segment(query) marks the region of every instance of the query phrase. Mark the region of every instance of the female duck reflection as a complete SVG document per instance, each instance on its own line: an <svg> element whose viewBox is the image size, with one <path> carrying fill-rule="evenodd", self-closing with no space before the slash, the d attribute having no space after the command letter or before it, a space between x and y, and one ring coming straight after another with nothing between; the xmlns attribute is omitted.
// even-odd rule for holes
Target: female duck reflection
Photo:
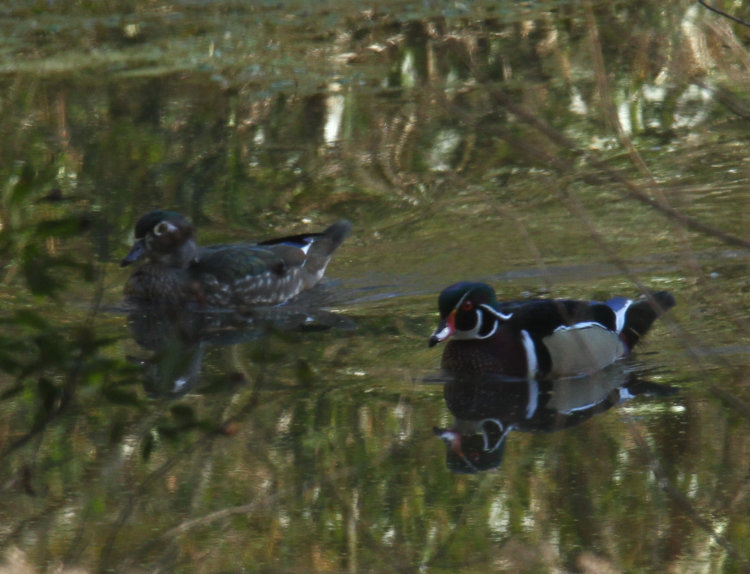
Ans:
<svg viewBox="0 0 750 574"><path fill-rule="evenodd" d="M448 408L456 420L451 428L434 428L435 434L446 442L446 465L454 473L474 473L498 467L502 461L507 436L511 430L526 432L552 432L575 426L620 403L639 395L668 396L678 392L675 388L639 379L634 373L625 371L621 365L615 364L607 369L586 377L550 380L473 379L456 378L444 384L444 397Z"/></svg>
<svg viewBox="0 0 750 574"><path fill-rule="evenodd" d="M130 359L142 368L144 388L149 396L174 399L194 390L200 382L204 355L208 347L230 347L270 336L293 332L306 333L330 329L351 330L355 325L354 321L344 315L321 308L335 301L336 292L322 288L305 291L293 301L276 307L258 307L238 313L231 310L198 310L156 305L138 305L129 310L127 321L129 330L136 343L153 354L148 357ZM235 377L223 377L224 384L230 389L235 383Z"/></svg>

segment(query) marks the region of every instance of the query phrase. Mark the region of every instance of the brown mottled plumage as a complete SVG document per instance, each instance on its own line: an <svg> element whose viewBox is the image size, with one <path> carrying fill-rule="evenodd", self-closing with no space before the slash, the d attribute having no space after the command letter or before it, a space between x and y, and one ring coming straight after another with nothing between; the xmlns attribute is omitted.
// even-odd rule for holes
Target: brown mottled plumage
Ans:
<svg viewBox="0 0 750 574"><path fill-rule="evenodd" d="M339 220L321 233L303 234L275 239L256 244L235 244L198 247L189 221L180 214L169 211L153 211L143 216L135 226L135 243L129 254L122 260L121 265L125 266L144 258L146 262L135 270L125 285L126 298L138 302L160 302L172 304L195 302L217 308L274 305L287 301L320 281L333 254L350 233L351 225L347 220Z"/></svg>

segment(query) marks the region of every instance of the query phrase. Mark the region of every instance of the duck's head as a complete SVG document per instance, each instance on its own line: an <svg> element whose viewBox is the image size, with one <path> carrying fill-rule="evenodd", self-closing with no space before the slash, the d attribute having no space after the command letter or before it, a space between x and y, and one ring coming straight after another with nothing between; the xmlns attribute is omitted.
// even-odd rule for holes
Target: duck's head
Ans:
<svg viewBox="0 0 750 574"><path fill-rule="evenodd" d="M184 216L172 211L158 210L147 213L139 219L135 227L135 242L129 253L121 260L121 267L126 266L145 257L151 262L163 264L170 267L186 268L195 257L197 253L197 246L195 242L192 225Z"/></svg>
<svg viewBox="0 0 750 574"><path fill-rule="evenodd" d="M497 301L494 289L487 284L476 282L460 282L450 286L443 290L438 299L438 304L440 319L438 327L429 340L430 347L451 337L457 340L482 339L488 338L495 332L500 321L508 320L511 315L500 312L496 307Z"/></svg>

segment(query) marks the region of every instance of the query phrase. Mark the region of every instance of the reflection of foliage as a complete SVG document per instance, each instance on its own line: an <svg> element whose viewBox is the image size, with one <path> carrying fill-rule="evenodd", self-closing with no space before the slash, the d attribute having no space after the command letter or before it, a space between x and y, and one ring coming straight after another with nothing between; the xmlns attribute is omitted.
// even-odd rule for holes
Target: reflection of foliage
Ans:
<svg viewBox="0 0 750 574"><path fill-rule="evenodd" d="M19 311L2 321L3 328L15 330L15 336L3 335L1 340L0 369L15 378L14 383L3 391L2 399L6 400L16 396L14 417L23 418L23 413L29 410L34 413L31 417L30 429L3 451L3 457L16 448L20 447L70 407L77 393L87 394L93 388L101 389L102 395L115 403L137 403L135 396L120 389L123 375L131 371L118 361L101 355L101 351L113 343L112 339L98 336L90 326L70 327L52 323L34 311Z"/></svg>
<svg viewBox="0 0 750 574"><path fill-rule="evenodd" d="M44 188L53 184L56 165L48 165L38 170L25 161L12 172L5 174L4 192L0 212L0 270L6 275L20 269L30 291L37 295L52 295L63 286L61 270L75 268L82 270L87 277L91 278L91 267L80 263L65 255L54 255L54 246L59 240L78 236L87 225L86 219L74 216L36 221L32 219L34 201L44 200Z"/></svg>
<svg viewBox="0 0 750 574"><path fill-rule="evenodd" d="M43 431L47 426L76 405L76 397L97 389L113 402L120 402L129 395L118 388L124 377L132 370L105 352L115 340L97 333L89 317L73 321L61 321L63 315L59 306L70 282L80 278L91 284L96 278L94 262L85 256L73 255L72 244L83 242L82 238L91 225L91 215L66 208L67 201L56 186L56 176L60 167L53 162L36 168L29 159L6 173L0 220L0 261L6 287L15 285L15 300L21 304L18 310L5 316L0 323L0 370L3 374L2 398L14 406L13 420L29 422L18 426L19 436L2 448L3 459ZM30 301L16 278L18 274L32 296ZM40 309L22 308L30 303L38 305Z"/></svg>
<svg viewBox="0 0 750 574"><path fill-rule="evenodd" d="M578 429L553 442L530 436L513 444L501 474L457 479L446 472L430 430L445 414L439 393L412 386L409 368L429 363L420 334L432 305L415 296L363 310L359 334L276 337L208 353L202 391L174 402L146 398L121 340L123 319L79 308L119 297L120 275L106 283L103 277L137 215L153 207L172 206L190 215L210 241L263 236L270 225L346 213L361 231L354 269L369 279L385 267L404 271L400 295L432 291L446 276L528 268L532 242L548 263L601 257L581 212L617 247L684 294L684 308L732 349L745 339L730 329L746 315L747 269L738 257L722 267L736 279L728 321L709 313L711 296L699 274L671 268L681 247L656 211L664 204L629 201L611 171L620 168L651 194L655 180L680 182L665 191L681 210L732 233L746 233L746 182L717 192L715 162L734 170L745 161L746 128L724 109L744 110L746 47L733 29L705 20L688 29L691 2L659 3L478 3L413 3L408 18L384 7L363 13L357 3L318 8L313 4L233 2L161 3L133 0L114 18L110 2L13 2L4 37L24 57L8 58L2 75L0 257L3 298L15 307L0 322L3 431L3 545L35 538L33 560L87 564L95 568L194 569L200 557L208 570L430 571L524 570L686 569L688 557L705 557L720 570L729 556L742 569L744 559L717 547L662 489L663 484L686 494L707 517L715 512L728 541L741 548L747 531L747 426L700 392L673 411L637 414L633 422L663 469L654 482L654 462L634 447L631 425L613 417ZM335 102L343 103L335 142L323 137ZM506 286L508 297L540 282L528 276ZM562 191L585 204L573 224ZM408 227L411 234L394 250L393 237ZM371 238L393 231L385 248ZM521 237L511 214L530 230ZM413 273L432 273L424 285Z"/></svg>

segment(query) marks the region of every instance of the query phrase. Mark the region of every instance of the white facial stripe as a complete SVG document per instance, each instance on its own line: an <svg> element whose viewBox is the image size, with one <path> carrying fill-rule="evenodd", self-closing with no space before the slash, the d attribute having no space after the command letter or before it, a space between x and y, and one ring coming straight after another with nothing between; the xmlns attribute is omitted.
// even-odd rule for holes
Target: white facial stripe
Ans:
<svg viewBox="0 0 750 574"><path fill-rule="evenodd" d="M527 365L527 378L531 379L535 378L538 368L538 363L535 345L529 333L525 330L521 330L522 342L526 353Z"/></svg>
<svg viewBox="0 0 750 574"><path fill-rule="evenodd" d="M167 221L162 221L154 227L154 234L159 236L165 233L176 231L177 227L171 223Z"/></svg>
<svg viewBox="0 0 750 574"><path fill-rule="evenodd" d="M494 452L500 447L511 427L507 428L505 426L499 419L493 418L486 418L479 421L478 426L482 431L485 452ZM488 432L485 427L487 423L491 423L495 425L501 433L499 437L492 445L489 441L489 437Z"/></svg>
<svg viewBox="0 0 750 574"><path fill-rule="evenodd" d="M456 330L453 336L454 339L477 339L482 338L478 335L482 321L482 315L481 311L477 310L476 313L477 321L473 328L469 330L462 330L456 329Z"/></svg>
<svg viewBox="0 0 750 574"><path fill-rule="evenodd" d="M493 323L493 327L490 332L486 335L482 336L477 335L477 338L482 339L486 339L494 335L498 328L499 324L499 323L496 319ZM480 320L477 325L481 325L481 312L477 310L477 314L480 316Z"/></svg>
<svg viewBox="0 0 750 574"><path fill-rule="evenodd" d="M531 419L537 410L538 406L539 391L539 387L538 383L535 379L531 379L528 384L528 396L526 414L526 419Z"/></svg>
<svg viewBox="0 0 750 574"><path fill-rule="evenodd" d="M482 429L483 439L485 451L490 452L495 452L504 442L509 432L517 428L513 425L504 426L502 422L499 419L491 418L480 420L478 426ZM488 432L485 427L487 423L495 424L501 433L500 435L494 443L490 444L489 439Z"/></svg>
<svg viewBox="0 0 750 574"><path fill-rule="evenodd" d="M628 309L633 302L632 300L628 300L626 304L615 313L616 319L616 331L618 334L621 333L625 325L626 313Z"/></svg>
<svg viewBox="0 0 750 574"><path fill-rule="evenodd" d="M512 318L513 314L511 313L507 315L495 309L489 305L485 304L481 304L480 307L484 309L501 320L505 320L506 321Z"/></svg>
<svg viewBox="0 0 750 574"><path fill-rule="evenodd" d="M455 309L459 309L467 297L470 295L471 291L467 291L454 308Z"/></svg>
<svg viewBox="0 0 750 574"><path fill-rule="evenodd" d="M475 313L477 320L473 328L469 330L456 330L453 336L454 339L486 339L492 337L496 332L499 326L499 321L495 320L492 328L488 334L480 335L481 327L483 323L483 314L481 310L477 309Z"/></svg>

